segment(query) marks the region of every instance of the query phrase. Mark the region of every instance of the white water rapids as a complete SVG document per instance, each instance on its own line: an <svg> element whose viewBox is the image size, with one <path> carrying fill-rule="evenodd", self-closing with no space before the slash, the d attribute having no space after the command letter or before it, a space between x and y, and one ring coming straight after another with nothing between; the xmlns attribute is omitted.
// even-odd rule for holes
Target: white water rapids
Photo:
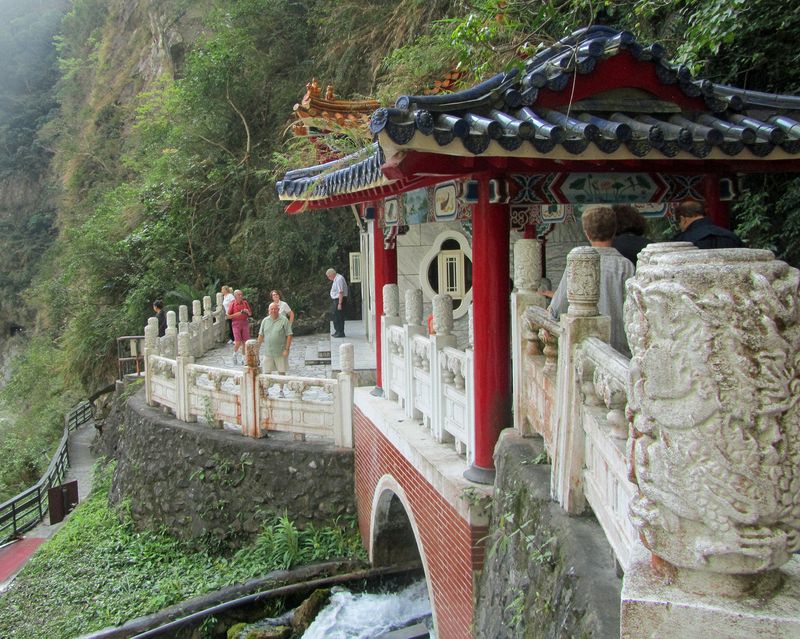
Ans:
<svg viewBox="0 0 800 639"><path fill-rule="evenodd" d="M319 614L303 635L302 639L373 639L394 629L402 627L419 618L431 615L431 608L425 580L413 584L398 592L381 594L354 593L342 588L334 588L329 603ZM434 637L432 629L430 637Z"/></svg>

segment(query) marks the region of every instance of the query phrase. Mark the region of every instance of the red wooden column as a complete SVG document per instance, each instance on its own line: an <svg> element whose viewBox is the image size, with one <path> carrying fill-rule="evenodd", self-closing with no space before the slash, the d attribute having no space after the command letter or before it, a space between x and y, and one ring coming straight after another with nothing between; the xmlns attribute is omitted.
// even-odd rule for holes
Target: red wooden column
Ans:
<svg viewBox="0 0 800 639"><path fill-rule="evenodd" d="M706 213L713 223L725 229L730 229L730 222L728 204L720 200L720 176L716 174L706 174L704 180L704 192Z"/></svg>
<svg viewBox="0 0 800 639"><path fill-rule="evenodd" d="M494 483L493 451L501 430L511 424L510 352L509 249L510 220L507 205L503 203L493 204L489 202L489 179L486 175L479 177L479 196L473 217L473 267L472 276L473 298L473 323L475 426L475 462L464 474L467 479L480 483Z"/></svg>
<svg viewBox="0 0 800 639"><path fill-rule="evenodd" d="M396 239L392 238L390 248L386 247L383 231L378 224L378 215L373 221L373 230L374 280L375 292L374 297L376 306L375 337L376 367L376 387L377 391L382 391L382 349L381 336L382 332L381 321L383 310L383 285L388 284L397 284L397 260Z"/></svg>

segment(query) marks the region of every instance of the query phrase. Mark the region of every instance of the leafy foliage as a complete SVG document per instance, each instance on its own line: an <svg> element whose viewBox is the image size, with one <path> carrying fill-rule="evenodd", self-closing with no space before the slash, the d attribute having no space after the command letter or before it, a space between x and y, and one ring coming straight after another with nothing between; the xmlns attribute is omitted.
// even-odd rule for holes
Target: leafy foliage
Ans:
<svg viewBox="0 0 800 639"><path fill-rule="evenodd" d="M351 520L334 522L331 526L299 530L286 516L266 516L262 532L255 542L232 554L220 554L210 549L197 549L163 532L136 531L126 510L116 512L107 505L113 470L113 463L96 470L93 492L75 511L56 536L41 547L0 601L0 635L9 639L70 638L156 611L194 596L262 575L272 570L335 557L364 557L355 523ZM86 614L88 601L92 614Z"/></svg>

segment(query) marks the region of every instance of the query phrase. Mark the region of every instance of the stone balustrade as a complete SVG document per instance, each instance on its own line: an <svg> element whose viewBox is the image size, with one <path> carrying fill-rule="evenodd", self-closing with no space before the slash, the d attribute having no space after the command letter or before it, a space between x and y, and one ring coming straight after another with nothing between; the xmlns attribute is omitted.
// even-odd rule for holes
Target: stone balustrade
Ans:
<svg viewBox="0 0 800 639"><path fill-rule="evenodd" d="M640 254L637 275L627 282L626 330L632 355L630 361L608 345L609 320L596 312L599 289L599 256L588 246L571 251L566 272L569 310L556 325L530 291L536 276L516 277L526 287L512 294L515 354L515 427L524 435L541 434L551 460L551 494L569 513L582 514L588 503L603 528L624 573L621 637L685 637L687 628L698 630L694 636L787 637L800 633L800 605L793 593L800 592L800 562L794 555L800 548L800 424L798 402L800 383L800 273L766 251L739 249L703 251L684 243L650 245ZM521 251L531 269L536 270L530 244Z"/></svg>
<svg viewBox="0 0 800 639"><path fill-rule="evenodd" d="M406 311L405 324L400 320L397 285L386 285L384 289L384 306L382 320L383 387L388 399L399 403L410 418L420 421L429 429L436 441L450 445L471 464L474 438L473 358L471 348L460 350L456 348L456 338L453 332L453 304L449 295L438 295L433 298L433 335L428 335L422 321L422 292L414 289L406 291Z"/></svg>
<svg viewBox="0 0 800 639"><path fill-rule="evenodd" d="M243 435L263 438L270 431L290 432L301 438L309 435L330 438L337 446L352 447L352 402L354 379L352 344L341 344L342 373L335 379L324 379L260 374L257 340L249 340L245 346L245 367L235 369L219 368L196 364L194 360L225 341L225 318L222 309L222 296L218 293L216 310L212 310L210 296L192 304L193 317L189 321L188 306L180 306L177 318L174 312L167 312L168 327L165 337L158 338L157 318L150 318L145 329L145 383L147 404L160 407L186 422L204 421L213 427L233 424L239 427Z"/></svg>

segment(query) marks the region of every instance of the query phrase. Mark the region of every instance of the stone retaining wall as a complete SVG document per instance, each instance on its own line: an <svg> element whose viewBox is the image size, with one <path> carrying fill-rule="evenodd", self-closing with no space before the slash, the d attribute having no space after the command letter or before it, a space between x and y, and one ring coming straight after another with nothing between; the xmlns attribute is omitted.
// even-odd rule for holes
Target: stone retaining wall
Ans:
<svg viewBox="0 0 800 639"><path fill-rule="evenodd" d="M141 390L127 402L122 424L105 423L103 437L115 442L117 465L111 493L112 502L129 501L133 520L142 528L165 527L181 538L192 539L209 535L216 539L236 539L257 533L267 511L284 512L299 526L329 523L339 515L355 515L354 451L316 442L294 441L283 436L254 439L199 423L184 423L147 405Z"/></svg>
<svg viewBox="0 0 800 639"><path fill-rule="evenodd" d="M542 639L556 637L610 639L619 636L621 579L616 576L612 551L599 524L592 516L569 516L549 497L550 465L533 463L543 452L541 438L522 438L512 430L505 430L494 454L497 471L486 559L480 580L475 611L475 638L500 639Z"/></svg>

